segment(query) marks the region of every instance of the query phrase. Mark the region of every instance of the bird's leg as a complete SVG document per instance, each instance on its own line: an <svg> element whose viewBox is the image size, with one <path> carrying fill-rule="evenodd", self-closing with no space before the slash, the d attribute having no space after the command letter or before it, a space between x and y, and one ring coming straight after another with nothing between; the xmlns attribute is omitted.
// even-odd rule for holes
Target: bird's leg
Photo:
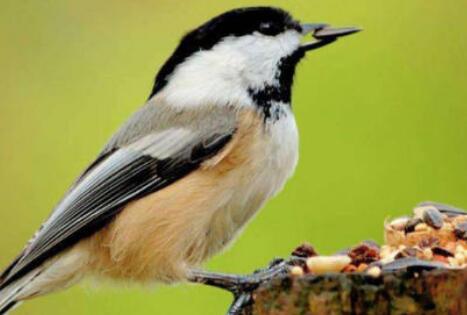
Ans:
<svg viewBox="0 0 467 315"><path fill-rule="evenodd" d="M249 292L245 293L243 293L237 296L235 296L234 300L228 310L226 314L227 315L249 315L253 312L252 311L251 307L253 303L252 296L253 295Z"/></svg>
<svg viewBox="0 0 467 315"><path fill-rule="evenodd" d="M234 301L230 307L227 315L240 315L246 308L252 304L252 300L251 293L263 283L271 279L288 273L290 265L294 264L293 260L275 260L267 268L256 271L250 275L236 275L210 272L199 270L192 270L189 279L190 282L205 284L229 291L234 295ZM301 258L292 258L296 260Z"/></svg>
<svg viewBox="0 0 467 315"><path fill-rule="evenodd" d="M192 270L190 274L189 281L191 282L209 285L226 290L235 294L250 290L255 289L263 282L282 274L287 274L290 265L289 261L282 260L278 261L274 261L268 268L258 270L250 275L241 275L218 273L199 270Z"/></svg>

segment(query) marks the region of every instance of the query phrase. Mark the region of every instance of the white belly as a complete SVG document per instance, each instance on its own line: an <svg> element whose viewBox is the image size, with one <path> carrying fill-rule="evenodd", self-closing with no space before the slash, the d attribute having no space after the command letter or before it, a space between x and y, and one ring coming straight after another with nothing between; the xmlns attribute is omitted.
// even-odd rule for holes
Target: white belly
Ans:
<svg viewBox="0 0 467 315"><path fill-rule="evenodd" d="M249 153L251 157L248 167L239 170L233 176L231 191L226 193L223 203L215 213L211 224L208 242L212 244L212 249L216 252L232 240L268 199L272 197L282 189L288 178L292 175L298 160L298 134L294 116L290 111L278 121L268 123L261 132L258 140Z"/></svg>
<svg viewBox="0 0 467 315"><path fill-rule="evenodd" d="M298 160L298 133L294 117L291 112L287 112L287 115L276 121L267 123L267 124L259 144L256 152L252 153L259 160L255 162L255 167L252 176L251 182L244 189L254 192L267 198L271 197L280 191L283 187L287 179L292 175Z"/></svg>

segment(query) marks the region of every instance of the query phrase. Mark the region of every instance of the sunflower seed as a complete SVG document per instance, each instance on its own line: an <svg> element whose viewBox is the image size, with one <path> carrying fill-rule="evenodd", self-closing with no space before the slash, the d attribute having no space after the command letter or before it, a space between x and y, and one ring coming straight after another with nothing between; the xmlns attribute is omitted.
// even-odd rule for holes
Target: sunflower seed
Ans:
<svg viewBox="0 0 467 315"><path fill-rule="evenodd" d="M421 260L417 258L410 257L408 258L404 258L396 260L387 264L383 265L383 271L393 271L405 269L423 270L442 269L448 268L444 264L440 263Z"/></svg>
<svg viewBox="0 0 467 315"><path fill-rule="evenodd" d="M424 210L422 217L423 221L430 226L436 229L440 229L443 225L443 217L441 213L437 208L433 207L430 207Z"/></svg>
<svg viewBox="0 0 467 315"><path fill-rule="evenodd" d="M434 255L438 255L446 257L454 257L454 254L450 251L442 247L437 246L432 248L432 251Z"/></svg>
<svg viewBox="0 0 467 315"><path fill-rule="evenodd" d="M419 218L411 218L407 223L404 230L406 234L415 231L415 227L420 223L422 223L422 220Z"/></svg>
<svg viewBox="0 0 467 315"><path fill-rule="evenodd" d="M431 201L426 201L417 205L417 207L433 206L441 212L449 216L467 215L467 211L453 206L439 203Z"/></svg>
<svg viewBox="0 0 467 315"><path fill-rule="evenodd" d="M457 238L463 240L467 240L467 220L466 222L462 222L457 224L455 227L454 232Z"/></svg>

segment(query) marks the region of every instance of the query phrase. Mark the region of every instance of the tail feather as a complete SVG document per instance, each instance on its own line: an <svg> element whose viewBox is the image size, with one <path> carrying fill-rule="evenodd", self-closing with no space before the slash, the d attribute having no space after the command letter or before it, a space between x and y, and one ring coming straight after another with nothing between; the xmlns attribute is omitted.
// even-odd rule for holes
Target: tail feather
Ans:
<svg viewBox="0 0 467 315"><path fill-rule="evenodd" d="M13 288L8 287L6 288L1 291L0 292L0 315L7 314L19 301L19 297L21 293L25 286L26 285L16 286L16 284Z"/></svg>
<svg viewBox="0 0 467 315"><path fill-rule="evenodd" d="M4 315L8 313L7 312L11 310L17 306L18 306L19 302L17 301L12 301L2 307L1 309L0 307L0 315Z"/></svg>
<svg viewBox="0 0 467 315"><path fill-rule="evenodd" d="M0 315L6 314L10 311L16 306L18 306L19 302L23 299L27 297L27 290L29 286L35 278L41 272L38 270L36 270L8 285L0 289Z"/></svg>
<svg viewBox="0 0 467 315"><path fill-rule="evenodd" d="M15 266L18 261L22 258L23 253L22 253L16 257L10 264L10 265L3 270L0 275L0 293L7 284L6 281L10 272Z"/></svg>

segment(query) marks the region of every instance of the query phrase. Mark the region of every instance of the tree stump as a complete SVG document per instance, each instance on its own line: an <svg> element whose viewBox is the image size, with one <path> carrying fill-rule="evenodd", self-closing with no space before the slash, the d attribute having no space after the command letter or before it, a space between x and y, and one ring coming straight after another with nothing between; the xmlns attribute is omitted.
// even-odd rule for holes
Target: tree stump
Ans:
<svg viewBox="0 0 467 315"><path fill-rule="evenodd" d="M243 313L259 315L296 315L373 314L377 315L416 314L447 314L458 315L467 314L467 269L456 270L441 269L437 270L400 270L393 272L384 272L379 278L360 273L353 273L349 274L339 273L316 275L307 275L300 277L289 276L282 278L277 278L263 284L253 292L253 304Z"/></svg>

